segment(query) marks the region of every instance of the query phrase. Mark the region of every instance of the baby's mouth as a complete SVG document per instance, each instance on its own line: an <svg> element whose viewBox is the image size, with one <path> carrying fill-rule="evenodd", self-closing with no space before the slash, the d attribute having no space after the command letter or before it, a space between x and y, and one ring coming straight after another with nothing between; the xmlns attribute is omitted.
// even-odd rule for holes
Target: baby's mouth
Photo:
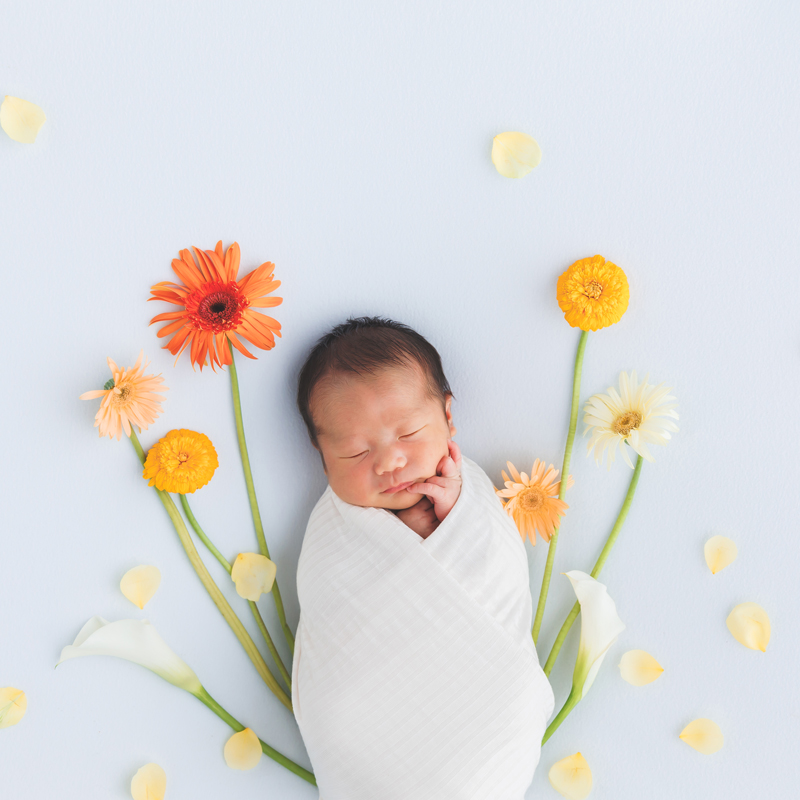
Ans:
<svg viewBox="0 0 800 800"><path fill-rule="evenodd" d="M415 481L408 481L389 488L380 493L391 494L401 491L406 488L412 485Z"/></svg>

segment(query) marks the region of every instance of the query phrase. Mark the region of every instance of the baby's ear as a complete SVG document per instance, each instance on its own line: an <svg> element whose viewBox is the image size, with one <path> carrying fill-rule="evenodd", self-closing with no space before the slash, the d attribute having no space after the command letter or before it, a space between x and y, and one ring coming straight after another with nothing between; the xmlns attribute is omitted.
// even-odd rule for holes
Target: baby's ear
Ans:
<svg viewBox="0 0 800 800"><path fill-rule="evenodd" d="M451 438L456 434L457 430L452 420L451 406L452 400L452 395L448 394L445 401L445 412Z"/></svg>

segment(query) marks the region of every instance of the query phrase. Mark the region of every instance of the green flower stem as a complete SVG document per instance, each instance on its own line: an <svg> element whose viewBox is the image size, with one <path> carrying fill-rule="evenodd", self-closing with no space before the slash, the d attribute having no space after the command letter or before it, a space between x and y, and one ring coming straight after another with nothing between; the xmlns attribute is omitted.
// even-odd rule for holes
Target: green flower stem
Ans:
<svg viewBox="0 0 800 800"><path fill-rule="evenodd" d="M287 686L291 690L291 677L283 663L265 624L255 601L248 600L250 609L265 640L268 648ZM190 523L200 539L226 570L231 575L232 569L230 564L213 544L197 521L190 507L185 495L180 495L182 506Z"/></svg>
<svg viewBox="0 0 800 800"><path fill-rule="evenodd" d="M170 495L166 492L154 487L172 522L192 566L215 604L244 648L262 678L270 689L289 710L293 711L291 701L267 666L260 652L247 631L208 572L198 553L182 518ZM131 440L141 462L145 462L145 456L134 430L131 428Z"/></svg>
<svg viewBox="0 0 800 800"><path fill-rule="evenodd" d="M313 785L317 786L314 774L298 765L268 745L260 738L262 752L289 770ZM204 687L195 696L237 732L244 730L244 726L234 718L211 697Z"/></svg>
<svg viewBox="0 0 800 800"><path fill-rule="evenodd" d="M561 474L560 487L558 499L563 500L566 490L573 445L576 430L579 407L581 378L584 353L588 337L588 331L582 331L579 340L574 367L573 390L569 428ZM532 633L534 644L537 643L547 598L560 527L555 528L549 543L548 552Z"/></svg>
<svg viewBox="0 0 800 800"><path fill-rule="evenodd" d="M596 579L600 573L618 536L626 518L636 490L644 458L639 454L627 494L615 523L608 537L604 547L591 573L592 577ZM580 611L580 604L577 600L562 626L556 639L543 669L545 675L549 676L562 645L575 619Z"/></svg>
<svg viewBox="0 0 800 800"><path fill-rule="evenodd" d="M195 517L184 494L180 494L180 498L183 509L191 525L202 542L212 554L226 570L230 576L232 569L230 564L213 544L200 526Z"/></svg>
<svg viewBox="0 0 800 800"><path fill-rule="evenodd" d="M542 740L542 746L549 739L561 723L580 700L573 687L570 693L569 697L556 716L547 728Z"/></svg>
<svg viewBox="0 0 800 800"><path fill-rule="evenodd" d="M238 378L233 353L233 347L229 344L229 349L231 357L231 363L229 368L235 419L239 446L249 500L256 534L261 554L268 558L270 557L265 537L253 481L243 424ZM287 623L283 604L276 577L271 593L275 602L280 622L286 639L292 653L294 653L294 637L290 628Z"/></svg>

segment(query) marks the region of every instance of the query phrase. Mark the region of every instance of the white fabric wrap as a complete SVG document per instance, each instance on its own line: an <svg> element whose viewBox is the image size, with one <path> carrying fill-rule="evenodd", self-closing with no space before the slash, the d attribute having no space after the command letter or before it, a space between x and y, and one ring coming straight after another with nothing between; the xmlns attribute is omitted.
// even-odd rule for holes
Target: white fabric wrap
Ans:
<svg viewBox="0 0 800 800"><path fill-rule="evenodd" d="M386 509L357 507L341 500L328 486L310 516L298 564L297 584L301 611L292 666L292 699L294 712L315 773L322 800L522 800L539 761L541 740L554 707L554 694L540 666L531 636L532 605L526 549L515 525L502 506L487 475L473 461L463 457L461 494L451 512L430 536L424 540Z"/></svg>

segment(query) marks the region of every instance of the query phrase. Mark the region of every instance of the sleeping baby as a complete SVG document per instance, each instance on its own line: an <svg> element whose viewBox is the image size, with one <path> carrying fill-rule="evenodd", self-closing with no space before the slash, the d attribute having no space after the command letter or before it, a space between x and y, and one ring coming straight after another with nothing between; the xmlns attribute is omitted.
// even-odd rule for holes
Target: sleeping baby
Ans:
<svg viewBox="0 0 800 800"><path fill-rule="evenodd" d="M357 318L337 326L316 344L300 371L297 402L329 484L312 511L302 545L297 577L300 612L292 669L292 703L323 800L522 800L538 763L541 740L554 705L553 693L539 663L531 636L532 609L526 548L483 469L459 452L451 410L453 396L435 347L406 325L380 318Z"/></svg>

